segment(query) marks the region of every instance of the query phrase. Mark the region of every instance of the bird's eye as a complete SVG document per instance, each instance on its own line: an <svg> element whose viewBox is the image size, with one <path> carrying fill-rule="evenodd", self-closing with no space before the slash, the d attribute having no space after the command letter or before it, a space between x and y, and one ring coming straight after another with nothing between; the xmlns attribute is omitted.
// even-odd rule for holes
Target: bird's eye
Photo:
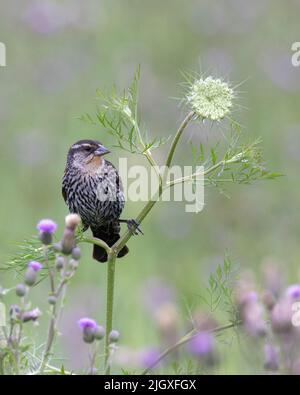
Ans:
<svg viewBox="0 0 300 395"><path fill-rule="evenodd" d="M86 152L91 152L92 148L91 146L88 146L84 148Z"/></svg>

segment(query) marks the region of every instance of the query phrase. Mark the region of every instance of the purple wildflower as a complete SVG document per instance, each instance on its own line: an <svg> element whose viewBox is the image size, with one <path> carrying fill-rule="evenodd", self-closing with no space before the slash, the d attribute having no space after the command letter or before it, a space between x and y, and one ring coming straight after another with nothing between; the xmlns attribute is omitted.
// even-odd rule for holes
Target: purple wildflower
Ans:
<svg viewBox="0 0 300 395"><path fill-rule="evenodd" d="M278 370L279 366L279 358L277 349L272 345L270 344L265 344L264 348L265 362L264 366L266 370L274 371Z"/></svg>
<svg viewBox="0 0 300 395"><path fill-rule="evenodd" d="M95 320L88 318L81 318L78 322L79 327L83 330L83 338L84 342L88 343L92 343L95 339L95 336L97 328L97 324Z"/></svg>
<svg viewBox="0 0 300 395"><path fill-rule="evenodd" d="M97 328L97 324L95 320L88 318L81 318L78 322L78 324L81 329L85 329L89 328L91 329L95 329Z"/></svg>
<svg viewBox="0 0 300 395"><path fill-rule="evenodd" d="M160 354L158 350L155 348L148 348L143 350L142 350L139 355L139 363L141 367L142 368L146 369L148 368L152 368L158 359Z"/></svg>
<svg viewBox="0 0 300 395"><path fill-rule="evenodd" d="M294 300L300 298L300 286L299 284L295 284L290 286L289 286L286 291L286 295L290 298Z"/></svg>
<svg viewBox="0 0 300 395"><path fill-rule="evenodd" d="M212 353L214 348L214 339L212 335L210 333L206 332L199 332L198 334L191 339L188 346L189 346L189 351L194 355L198 357L203 357L208 355Z"/></svg>
<svg viewBox="0 0 300 395"><path fill-rule="evenodd" d="M56 231L57 227L57 224L53 221L50 219L42 219L37 225L37 229L42 233L48 233L52 234Z"/></svg>
<svg viewBox="0 0 300 395"><path fill-rule="evenodd" d="M42 269L42 264L36 261L31 261L30 263L29 261L28 268L32 269L36 272L37 272Z"/></svg>
<svg viewBox="0 0 300 395"><path fill-rule="evenodd" d="M23 322L34 321L36 321L39 317L41 314L40 310L37 308L33 309L33 310L22 313L21 317Z"/></svg>

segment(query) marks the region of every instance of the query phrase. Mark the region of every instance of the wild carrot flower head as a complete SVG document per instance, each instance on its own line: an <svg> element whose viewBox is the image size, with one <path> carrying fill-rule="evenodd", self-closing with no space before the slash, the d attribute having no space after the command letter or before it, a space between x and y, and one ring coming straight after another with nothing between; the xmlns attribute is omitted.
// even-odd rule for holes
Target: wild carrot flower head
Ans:
<svg viewBox="0 0 300 395"><path fill-rule="evenodd" d="M28 268L29 268L35 271L36 272L42 269L42 264L36 261L31 261L30 263L29 261Z"/></svg>
<svg viewBox="0 0 300 395"><path fill-rule="evenodd" d="M57 228L57 224L53 221L50 219L42 219L37 225L37 229L42 233L51 233L51 234L55 232Z"/></svg>
<svg viewBox="0 0 300 395"><path fill-rule="evenodd" d="M205 79L201 78L194 81L191 86L187 96L187 101L198 116L204 119L217 120L223 119L230 111L234 97L234 92L227 83L222 81L219 79L215 79L210 76Z"/></svg>

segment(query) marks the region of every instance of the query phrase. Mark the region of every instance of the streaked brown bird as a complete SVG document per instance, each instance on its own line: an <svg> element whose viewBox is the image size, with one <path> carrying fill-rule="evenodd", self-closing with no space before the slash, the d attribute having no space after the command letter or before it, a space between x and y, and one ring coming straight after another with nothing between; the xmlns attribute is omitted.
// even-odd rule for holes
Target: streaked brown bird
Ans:
<svg viewBox="0 0 300 395"><path fill-rule="evenodd" d="M99 142L94 140L80 140L72 145L69 150L62 183L62 193L71 213L77 213L81 217L84 229L90 228L94 236L101 239L111 246L120 238L120 222L128 222L128 227L132 226L132 222L119 219L125 203L125 199L123 191L122 183L117 170L109 161L104 158L110 151ZM107 262L107 252L101 247L94 245L93 254L93 258L101 262ZM124 246L119 253L117 257L122 257L128 253L128 247Z"/></svg>

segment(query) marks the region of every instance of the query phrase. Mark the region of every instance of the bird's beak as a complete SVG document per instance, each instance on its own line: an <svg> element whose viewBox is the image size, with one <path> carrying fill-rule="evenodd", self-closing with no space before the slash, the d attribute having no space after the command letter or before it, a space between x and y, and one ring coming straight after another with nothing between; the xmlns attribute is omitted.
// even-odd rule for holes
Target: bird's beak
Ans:
<svg viewBox="0 0 300 395"><path fill-rule="evenodd" d="M94 152L94 155L97 156L102 156L111 152L104 146L103 145L99 146Z"/></svg>

